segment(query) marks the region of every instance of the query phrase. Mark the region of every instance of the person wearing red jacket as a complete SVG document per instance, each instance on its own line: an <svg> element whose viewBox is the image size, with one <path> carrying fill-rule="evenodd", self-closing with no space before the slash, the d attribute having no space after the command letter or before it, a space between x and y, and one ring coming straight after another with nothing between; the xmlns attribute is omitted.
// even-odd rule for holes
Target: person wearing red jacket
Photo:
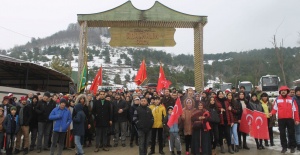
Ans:
<svg viewBox="0 0 300 155"><path fill-rule="evenodd" d="M232 154L234 154L234 153L231 147L231 140L230 133L231 129L234 124L233 116L231 110L232 110L230 104L226 98L225 97L223 92L218 90L216 100L216 104L218 108L220 120L219 129L219 142L221 149L221 153L225 153L223 143L223 139L225 138L227 142L228 148L228 152Z"/></svg>
<svg viewBox="0 0 300 155"><path fill-rule="evenodd" d="M287 86L281 86L279 90L279 96L274 102L273 110L272 110L271 114L268 114L271 116L276 114L277 112L279 130L280 132L280 139L282 147L282 149L281 153L285 153L287 151L287 147L286 130L286 128L288 132L288 136L290 144L291 149L291 153L295 152L296 143L295 134L295 124L298 125L299 123L299 116L298 107L296 101L293 100L292 97L288 96L288 94L290 90Z"/></svg>

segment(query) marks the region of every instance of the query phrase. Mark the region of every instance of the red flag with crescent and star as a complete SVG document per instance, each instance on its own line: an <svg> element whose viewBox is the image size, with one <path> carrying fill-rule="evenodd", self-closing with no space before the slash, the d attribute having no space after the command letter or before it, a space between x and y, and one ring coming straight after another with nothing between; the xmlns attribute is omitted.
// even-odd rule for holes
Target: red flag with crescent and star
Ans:
<svg viewBox="0 0 300 155"><path fill-rule="evenodd" d="M239 131L243 132L248 134L250 132L252 120L253 120L253 111L249 110L250 109L245 108L243 111L240 123Z"/></svg>
<svg viewBox="0 0 300 155"><path fill-rule="evenodd" d="M250 133L250 134L253 138L269 140L268 123L267 119L266 114L258 111L254 111L253 114L252 127Z"/></svg>
<svg viewBox="0 0 300 155"><path fill-rule="evenodd" d="M182 113L182 107L180 98L178 97L177 99L171 115L167 124L170 128L175 124L173 123L178 123L178 119Z"/></svg>
<svg viewBox="0 0 300 155"><path fill-rule="evenodd" d="M97 74L94 79L92 84L90 88L90 90L95 96L98 90L98 86L101 85L102 85L102 64Z"/></svg>
<svg viewBox="0 0 300 155"><path fill-rule="evenodd" d="M135 76L134 82L139 86L147 79L147 75L146 68L145 60L143 60L137 73L136 78Z"/></svg>
<svg viewBox="0 0 300 155"><path fill-rule="evenodd" d="M162 69L162 65L160 65L159 80L158 78L157 89L156 87L157 92L161 94L161 93L164 88L166 89L170 88L169 87L172 83L168 80L166 79L163 68Z"/></svg>

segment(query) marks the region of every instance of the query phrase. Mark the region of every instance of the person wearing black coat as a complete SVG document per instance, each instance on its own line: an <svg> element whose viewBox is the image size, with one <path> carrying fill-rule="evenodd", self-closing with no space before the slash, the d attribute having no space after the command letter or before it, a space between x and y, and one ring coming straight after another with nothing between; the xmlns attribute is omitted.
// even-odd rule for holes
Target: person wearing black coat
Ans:
<svg viewBox="0 0 300 155"><path fill-rule="evenodd" d="M247 108L250 109L249 103L247 99L246 100L246 96L245 92L240 91L238 94L238 99L236 100L239 107L241 107L241 113L238 114L238 118L239 118L238 122L240 122L242 115L242 113L243 109ZM247 134L242 132L238 131L239 147L239 149L243 149L242 148L247 150L251 149L247 146L246 139ZM243 135L243 144L241 138ZM238 127L239 129L239 124Z"/></svg>
<svg viewBox="0 0 300 155"><path fill-rule="evenodd" d="M42 148L44 148L44 150L49 150L48 145L50 134L53 123L53 121L49 120L49 116L52 110L56 107L56 103L52 101L51 97L50 99L50 94L49 92L45 92L42 100L40 101L35 109L35 111L38 115L38 140L37 145L38 153L42 152ZM42 140L44 137L44 147L42 144Z"/></svg>
<svg viewBox="0 0 300 155"><path fill-rule="evenodd" d="M249 103L249 106L250 110L254 111L255 110L260 112L264 112L262 105L261 106L259 99L258 101L257 96L254 92L252 95L251 93L251 99ZM257 147L258 150L265 149L263 145L262 144L262 139L259 139L255 138L256 143Z"/></svg>
<svg viewBox="0 0 300 155"><path fill-rule="evenodd" d="M94 152L98 152L99 151L100 143L102 147L103 145L103 150L105 151L109 151L109 149L107 147L107 132L109 128L112 124L112 119L111 106L109 101L105 100L105 93L104 91L100 91L100 92L97 96L93 106L92 113L93 114L95 119L96 135L96 144Z"/></svg>
<svg viewBox="0 0 300 155"><path fill-rule="evenodd" d="M123 147L127 146L125 144L126 137L127 123L128 119L127 121L128 115L127 117L128 111L128 106L125 100L122 100L120 94L116 94L115 99L114 103L113 101L114 109L114 113L113 115L114 121L113 121L115 129L114 142L114 147L118 147L119 135L121 132L121 142Z"/></svg>
<svg viewBox="0 0 300 155"><path fill-rule="evenodd" d="M35 110L38 104L38 96L34 95L36 96L33 96L31 105L32 111L32 115L31 120L29 126L30 128L31 138L30 151L33 151L35 146L36 146L36 141L38 129L38 115L36 111Z"/></svg>
<svg viewBox="0 0 300 155"><path fill-rule="evenodd" d="M130 143L130 147L133 147L133 142L135 138L135 143L138 147L138 137L136 124L132 121L134 114L135 111L138 106L139 108L140 103L140 99L141 98L137 97L134 99L134 103L131 107L130 110L130 114L131 130L131 136Z"/></svg>
<svg viewBox="0 0 300 155"><path fill-rule="evenodd" d="M76 114L73 119L73 128L74 140L77 150L77 155L83 155L83 150L81 140L82 142L81 138L84 136L85 132L85 124L86 118L85 114L83 110L83 106L81 102L82 102L83 99L80 95L79 98L78 96L80 104L78 102L75 106Z"/></svg>
<svg viewBox="0 0 300 155"><path fill-rule="evenodd" d="M138 130L139 142L139 155L146 155L147 153L147 149L150 139L151 130L154 122L154 118L151 110L148 106L147 108L148 103L146 98L142 98L141 101L141 106L137 107L135 111L134 110L133 121L136 125Z"/></svg>
<svg viewBox="0 0 300 155"><path fill-rule="evenodd" d="M166 107L173 106L174 108L175 104L175 100L170 96L170 90L169 89L165 89L164 91L164 95L161 101L162 104Z"/></svg>

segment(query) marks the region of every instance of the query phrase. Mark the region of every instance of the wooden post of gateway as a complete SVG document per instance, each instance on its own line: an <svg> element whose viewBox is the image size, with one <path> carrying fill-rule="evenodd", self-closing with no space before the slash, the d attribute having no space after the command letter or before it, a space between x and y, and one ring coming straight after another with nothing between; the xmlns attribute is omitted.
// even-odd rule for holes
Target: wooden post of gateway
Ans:
<svg viewBox="0 0 300 155"><path fill-rule="evenodd" d="M80 24L80 34L79 38L80 38L79 46L78 63L78 81L80 81L82 70L82 69L84 65L84 56L86 55L87 49L87 21L85 21ZM79 84L80 83L77 83L77 89Z"/></svg>
<svg viewBox="0 0 300 155"><path fill-rule="evenodd" d="M203 90L204 88L204 73L203 56L203 25L200 23L194 27L194 67L195 85L195 89L199 92Z"/></svg>

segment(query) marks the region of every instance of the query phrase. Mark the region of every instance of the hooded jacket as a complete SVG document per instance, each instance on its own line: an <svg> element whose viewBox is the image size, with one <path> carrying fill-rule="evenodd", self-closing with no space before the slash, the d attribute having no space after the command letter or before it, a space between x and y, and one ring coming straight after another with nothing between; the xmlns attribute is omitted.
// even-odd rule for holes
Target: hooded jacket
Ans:
<svg viewBox="0 0 300 155"><path fill-rule="evenodd" d="M53 109L49 116L49 120L53 120L53 131L56 132L67 132L67 130L69 126L72 121L71 114L69 110L65 107L64 109L60 109L60 107L57 107Z"/></svg>
<svg viewBox="0 0 300 155"><path fill-rule="evenodd" d="M76 114L73 119L73 134L77 136L84 136L85 132L85 123L86 117L83 111L83 105L81 103L77 103L74 108L76 112Z"/></svg>
<svg viewBox="0 0 300 155"><path fill-rule="evenodd" d="M277 113L278 119L291 118L295 120L295 121L299 121L299 115L298 106L295 100L294 100L289 96L288 95L284 98L281 94L279 97L275 99L273 109L271 113L273 115Z"/></svg>
<svg viewBox="0 0 300 155"><path fill-rule="evenodd" d="M183 103L184 103L184 106L183 111L181 117L184 127L184 135L192 135L192 123L191 119L192 113L197 109L193 107L195 107L195 103L194 99L188 97L188 98L185 99ZM192 101L192 105L190 109L188 109L186 104L188 100L191 100Z"/></svg>

